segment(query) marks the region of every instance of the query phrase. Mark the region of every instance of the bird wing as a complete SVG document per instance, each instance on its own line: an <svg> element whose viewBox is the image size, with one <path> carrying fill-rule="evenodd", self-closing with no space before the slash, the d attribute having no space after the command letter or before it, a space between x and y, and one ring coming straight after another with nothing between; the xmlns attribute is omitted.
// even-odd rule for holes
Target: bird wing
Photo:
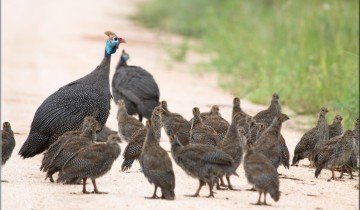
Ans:
<svg viewBox="0 0 360 210"><path fill-rule="evenodd" d="M36 112L32 124L32 129L33 129L41 133L51 133L49 134L57 133L61 134L66 131L74 129L74 125L81 125L85 116L91 115L96 118L101 111L97 109L97 101L93 100L100 98L98 92L93 88L89 88L88 91L76 91L79 90L84 90L84 85L75 83L70 85L71 89L68 89L64 87L59 89L59 90L47 98L41 105Z"/></svg>
<svg viewBox="0 0 360 210"><path fill-rule="evenodd" d="M220 164L227 165L231 165L233 161L233 160L230 155L226 154L226 153L219 150L215 151L213 151L206 153L202 156L202 161L206 162L204 163Z"/></svg>

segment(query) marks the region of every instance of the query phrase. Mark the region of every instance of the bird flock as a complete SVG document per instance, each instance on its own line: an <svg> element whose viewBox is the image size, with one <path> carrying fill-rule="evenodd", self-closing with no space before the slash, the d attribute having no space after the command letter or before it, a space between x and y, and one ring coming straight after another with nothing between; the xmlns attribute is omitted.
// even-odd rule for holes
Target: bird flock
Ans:
<svg viewBox="0 0 360 210"><path fill-rule="evenodd" d="M95 180L108 172L122 151L118 142L125 141L127 145L123 152L122 172L131 168L135 160L139 161L142 172L148 181L154 185L154 192L150 199L160 198L168 200L175 200L175 175L170 155L159 145L162 127L165 131L171 146L171 156L174 162L191 177L199 181L198 189L191 197L198 197L202 188L206 184L209 188L208 197L214 197L214 188L221 190L227 189L237 191L231 183L230 178L237 175L238 167L243 164L247 180L259 194L257 205L267 205L266 198L268 193L275 202L280 199L280 185L278 169L281 166L290 169L290 155L285 139L281 133L282 124L289 120L288 116L282 112L279 95L274 93L268 108L252 116L242 110L239 97L234 98L230 123L223 118L218 105L213 105L208 112L200 112L199 107L193 107L193 118L188 120L178 113L170 111L166 101L159 101L160 93L157 83L151 74L141 67L126 65L130 55L123 50L112 81L112 93L111 95L109 77L111 56L125 40L108 30L104 57L100 64L89 74L64 86L44 100L35 113L28 137L18 153L24 158L29 158L44 152L40 169L50 181L68 184L83 184L83 193L89 193L86 188L86 180L91 179L95 194L105 193L98 190ZM335 171L341 171L340 179L346 171L353 178L352 172L358 168L359 150L359 118L356 119L352 130L343 131L341 115L336 115L331 125L327 124L326 115L329 111L326 107L321 107L316 126L305 133L296 146L291 166L297 166L302 159L309 158L310 167L315 167L315 177L318 177L323 169L329 169L333 173L330 179L338 179L335 175ZM9 159L15 147L14 133L9 122L4 122L1 133L2 137L2 166ZM118 109L117 113L118 133L105 126L109 115L111 98L115 101ZM161 197L156 196L158 187L161 191ZM145 126L142 122L143 116L147 119ZM58 172L57 180L52 176ZM138 115L138 120L131 115Z"/></svg>

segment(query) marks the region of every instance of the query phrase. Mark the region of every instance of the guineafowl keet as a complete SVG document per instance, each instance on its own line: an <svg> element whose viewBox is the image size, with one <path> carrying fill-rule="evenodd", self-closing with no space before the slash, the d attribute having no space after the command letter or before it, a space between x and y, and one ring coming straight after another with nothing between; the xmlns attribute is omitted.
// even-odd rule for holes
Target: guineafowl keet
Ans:
<svg viewBox="0 0 360 210"><path fill-rule="evenodd" d="M141 154L144 143L146 136L147 130L146 128L142 128L134 134L123 152L124 160L122 164L122 171L126 171L126 170L130 169L134 161L139 158L140 154ZM160 107L156 107L153 111L153 113L151 119L152 128L156 139L160 142L161 134L161 129L160 112L162 108Z"/></svg>
<svg viewBox="0 0 360 210"><path fill-rule="evenodd" d="M281 106L279 102L279 96L276 92L272 95L272 99L269 107L268 108L268 109L261 111L254 116L255 121L259 123L264 123L268 126L270 126L272 122L274 117L278 116L281 112Z"/></svg>
<svg viewBox="0 0 360 210"><path fill-rule="evenodd" d="M144 128L144 126L141 122L137 120L132 116L128 114L126 108L125 104L123 100L119 100L117 103L118 107L117 117L118 125L118 130L120 138L128 142L129 142L133 135L140 130Z"/></svg>
<svg viewBox="0 0 360 210"><path fill-rule="evenodd" d="M329 169L332 173L332 177L328 181L335 178L334 170L338 167L342 168L346 163L349 159L351 155L354 148L354 134L352 130L348 130L341 136L337 136L333 138L326 142L316 155L314 159L315 165L316 166L315 177L317 178L320 174L323 168ZM342 171L341 176L342 176Z"/></svg>
<svg viewBox="0 0 360 210"><path fill-rule="evenodd" d="M154 131L153 127L149 120L147 123L147 132L144 144L140 155L139 160L143 173L150 183L152 183L156 186L153 194L152 199L158 198L156 192L157 188L160 187L162 192L161 198L169 200L175 200L175 195L174 191L175 187L175 177L173 169L171 160L168 154L160 145Z"/></svg>
<svg viewBox="0 0 360 210"><path fill-rule="evenodd" d="M111 94L110 92L109 77L111 54L115 53L120 43L125 43L124 39L118 37L112 32L104 32L109 38L106 43L105 50L105 54L103 59L99 66L89 74L60 88L60 89L45 99L36 112L32 122L30 132L19 153L24 158L32 157L42 152L50 146L61 135L65 132L78 129L86 116L94 116L97 121L103 126L106 122L109 115Z"/></svg>
<svg viewBox="0 0 360 210"><path fill-rule="evenodd" d="M89 146L85 147L77 152L66 162L62 168L58 178L56 182L77 182L83 179L83 193L89 193L86 189L86 179L90 178L94 187L94 193L99 194L103 194L107 192L100 192L97 187L95 179L107 173L111 168L114 162L120 154L121 150L117 143L110 140L105 143L101 143L93 144Z"/></svg>
<svg viewBox="0 0 360 210"><path fill-rule="evenodd" d="M1 132L1 136L2 161L2 165L4 165L11 156L16 143L15 142L14 134L12 130L11 126L9 122L4 122L3 125Z"/></svg>
<svg viewBox="0 0 360 210"><path fill-rule="evenodd" d="M190 197L197 197L203 185L207 184L209 185L210 193L208 197L214 197L213 190L213 186L217 179L225 175L227 171L231 170L232 165L234 161L231 156L220 150L212 146L200 144L191 144L183 146L179 142L174 136L170 136L171 146L171 152L174 160L186 173L194 178L199 179L199 186L195 194Z"/></svg>
<svg viewBox="0 0 360 210"><path fill-rule="evenodd" d="M140 67L136 66L127 66L127 60L129 59L129 55L123 50L121 57L112 80L112 90L115 101L124 100L128 114L130 115L137 114L139 115L139 121L142 121L142 116L150 120L152 112L155 107L159 105L160 92L158 86L153 77L149 72Z"/></svg>
<svg viewBox="0 0 360 210"><path fill-rule="evenodd" d="M328 113L328 109L324 107L322 107L319 114L318 120L316 126L305 133L301 138L298 144L296 145L293 158L292 165L296 165L301 160L305 158L310 158L310 155L320 137L324 135L322 131L326 129L327 125L326 118L326 114Z"/></svg>
<svg viewBox="0 0 360 210"><path fill-rule="evenodd" d="M261 153L257 153L257 152L253 150L252 146L248 143L247 152L244 158L244 165L245 175L249 183L253 185L255 189L259 192L259 196L258 200L257 205L263 205L261 204L267 205L266 200L266 194L269 193L272 198L276 201L278 201L280 197L279 184L279 176L277 171L269 159ZM261 195L264 194L264 200L265 201L261 202Z"/></svg>

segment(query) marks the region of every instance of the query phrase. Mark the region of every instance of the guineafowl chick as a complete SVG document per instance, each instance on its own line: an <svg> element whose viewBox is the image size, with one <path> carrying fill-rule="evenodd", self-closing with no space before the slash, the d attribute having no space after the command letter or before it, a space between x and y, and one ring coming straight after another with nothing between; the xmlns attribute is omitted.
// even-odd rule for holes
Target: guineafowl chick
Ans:
<svg viewBox="0 0 360 210"><path fill-rule="evenodd" d="M339 167L342 168L346 163L349 159L351 155L354 148L354 134L352 130L348 130L341 136L337 136L333 138L326 142L316 155L314 159L316 168L315 175L316 179L320 174L323 168L326 168L332 171L332 177L328 181L335 178L335 174L334 170Z"/></svg>
<svg viewBox="0 0 360 210"><path fill-rule="evenodd" d="M102 130L96 134L96 141L99 142L105 142L107 141L109 136L110 136L111 134L112 138L116 138L118 142L121 142L121 140L119 136L117 134L118 132L113 130L106 126L103 126Z"/></svg>
<svg viewBox="0 0 360 210"><path fill-rule="evenodd" d="M275 168L276 170L279 166L282 158L280 136L281 138L281 127L284 122L290 119L289 118L286 114L281 113L273 119L273 121L269 128L267 128L261 136L256 142L254 146L254 149L256 153L261 153L267 157L271 162Z"/></svg>
<svg viewBox="0 0 360 210"><path fill-rule="evenodd" d="M299 161L305 158L309 158L310 161L310 157L309 157L315 146L320 137L324 135L323 131L326 130L327 125L326 116L327 112L328 114L328 109L324 107L323 106L320 110L318 120L316 126L305 133L301 138L299 142L296 146L294 151L294 155L292 163L292 165L297 165ZM313 163L311 163L312 167Z"/></svg>
<svg viewBox="0 0 360 210"><path fill-rule="evenodd" d="M78 151L83 148L95 143L96 135L96 131L100 130L100 124L96 123L92 123L92 121L91 120L89 125L85 121L82 132L81 134L73 137L74 136L67 136L68 140L63 144L60 147L52 157L46 171L47 173L46 178L51 178L54 173L59 172L64 164Z"/></svg>
<svg viewBox="0 0 360 210"><path fill-rule="evenodd" d="M1 139L2 154L1 152L2 158L2 166L8 161L11 156L16 144L15 141L14 134L12 130L11 126L9 122L4 122L2 127L1 134L2 138Z"/></svg>
<svg viewBox="0 0 360 210"><path fill-rule="evenodd" d="M162 194L161 198L168 200L175 200L175 195L174 191L175 187L175 177L173 169L171 160L168 154L160 145L150 121L147 121L147 132L144 144L139 159L140 165L142 169L144 175L148 180L151 183L155 185L153 196L148 198L154 199L158 198L156 194L157 188L161 188Z"/></svg>
<svg viewBox="0 0 360 210"><path fill-rule="evenodd" d="M245 175L249 183L254 186L255 190L259 192L259 196L258 200L256 204L259 205L267 205L266 198L266 194L269 193L272 198L277 202L280 198L279 183L279 176L277 171L269 159L264 155L255 151L249 143L248 145L247 152L244 158L244 165ZM261 202L261 195L264 194L264 200L265 201Z"/></svg>
<svg viewBox="0 0 360 210"><path fill-rule="evenodd" d="M341 115L336 115L333 120L332 124L329 125L329 139L334 138L332 137L338 136L343 134L343 128L342 121L343 119Z"/></svg>
<svg viewBox="0 0 360 210"><path fill-rule="evenodd" d="M142 128L137 132L133 135L130 141L126 147L123 154L124 158L124 160L122 164L122 171L126 171L126 170L130 169L134 161L139 158L140 155L143 147L147 132L147 128ZM157 140L158 141L160 141L161 135L161 126L160 113L162 109L159 105L158 108L157 106L153 111L153 113L151 119L152 129Z"/></svg>
<svg viewBox="0 0 360 210"><path fill-rule="evenodd" d="M189 197L198 197L201 189L203 185L207 184L209 185L210 193L208 197L214 197L213 188L214 184L219 177L225 176L226 172L230 170L234 161L231 156L220 150L212 146L201 144L189 144L184 146L179 142L175 136L170 136L171 148L171 153L176 163L189 175L194 178L199 179L199 186L195 194Z"/></svg>
<svg viewBox="0 0 360 210"><path fill-rule="evenodd" d="M159 105L160 92L157 84L155 80L151 74L143 68L136 66L128 66L127 61L130 55L123 50L118 64L114 75L112 81L112 90L115 101L124 100L128 115L138 114L140 123L143 117L150 119L152 112L155 107Z"/></svg>
<svg viewBox="0 0 360 210"><path fill-rule="evenodd" d="M94 189L93 193L99 194L103 194L107 192L100 192L97 187L95 179L100 177L106 174L111 168L114 162L120 154L121 150L119 146L116 141L109 140L105 143L101 143L93 144L87 146L81 149L72 155L67 161L62 168L58 178L56 182L78 182L83 179L83 193L89 193L86 189L86 182L89 177L92 182Z"/></svg>
<svg viewBox="0 0 360 210"><path fill-rule="evenodd" d="M242 160L243 154L243 149L246 142L245 135L244 137L245 132L243 128L237 126L237 118L233 118L230 126L227 131L225 136L218 146L219 150L220 149L226 153L231 156L234 161L229 169L226 174L226 178L228 183L228 189L233 190L235 190L232 186L230 182L230 176L232 175L236 175L236 171L237 169L240 165Z"/></svg>
<svg viewBox="0 0 360 210"><path fill-rule="evenodd" d="M216 146L219 144L220 140L217 133L216 132L212 127L205 125L200 117L200 112L199 108L195 107L194 109L193 107L193 119L190 131L190 143L193 144L204 144L212 146Z"/></svg>
<svg viewBox="0 0 360 210"><path fill-rule="evenodd" d="M111 55L116 52L120 43L124 43L126 41L119 37L113 32L107 31L105 33L108 37L105 47L105 53L101 62L91 73L60 88L44 100L35 113L31 126L30 132L26 140L18 153L24 158L30 158L44 151L64 133L68 131L79 129L83 123L83 119L87 116L94 116L97 121L104 126L110 113L110 104L111 96L109 82L109 78Z"/></svg>
<svg viewBox="0 0 360 210"><path fill-rule="evenodd" d="M353 178L352 171L355 171L353 170L358 169L359 155L359 118L357 118L353 129L355 145L354 144L354 149L352 153L350 158L345 165L342 170L346 170L350 175L350 178Z"/></svg>
<svg viewBox="0 0 360 210"><path fill-rule="evenodd" d="M94 117L88 116L84 118L84 120L81 129L73 131L70 131L66 132L62 135L52 144L50 146L44 154L41 165L40 170L46 173L49 169L50 164L53 158L59 149L69 140L80 135L87 127L95 126L99 124L98 123L95 119ZM49 174L49 178L51 182L54 182L53 176Z"/></svg>
<svg viewBox="0 0 360 210"><path fill-rule="evenodd" d="M125 104L123 100L119 100L117 103L118 107L117 117L118 125L118 132L121 139L126 141L129 142L132 136L133 135L139 130L145 127L144 126L144 125L133 117L128 114L126 108Z"/></svg>
<svg viewBox="0 0 360 210"><path fill-rule="evenodd" d="M241 108L240 103L240 99L237 97L236 96L233 100L233 104L232 117L236 116L241 117L251 117L250 115L244 112Z"/></svg>
<svg viewBox="0 0 360 210"><path fill-rule="evenodd" d="M210 115L207 116L205 120L201 117L201 113L200 116L200 117L203 121L204 125L206 125L212 127L218 135L218 137L221 141L223 139L230 125L221 115L219 111L219 107L217 105L213 105L210 111Z"/></svg>
<svg viewBox="0 0 360 210"><path fill-rule="evenodd" d="M171 112L168 110L167 103L166 101L162 101L160 104L162 109L160 113L161 119L161 123L168 137L175 135L181 143L182 145L186 145L189 144L190 134L190 130L191 124L183 117L179 114Z"/></svg>
<svg viewBox="0 0 360 210"><path fill-rule="evenodd" d="M255 121L259 123L264 123L268 126L270 126L272 122L274 117L278 116L281 112L281 106L279 102L279 96L276 92L272 95L272 99L269 107L265 110L261 111L254 116Z"/></svg>

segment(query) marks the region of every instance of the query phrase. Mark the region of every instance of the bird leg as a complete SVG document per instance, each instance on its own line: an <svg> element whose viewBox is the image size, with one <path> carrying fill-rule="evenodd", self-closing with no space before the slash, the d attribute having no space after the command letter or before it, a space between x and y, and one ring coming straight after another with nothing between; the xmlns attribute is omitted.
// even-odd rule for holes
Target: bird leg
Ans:
<svg viewBox="0 0 360 210"><path fill-rule="evenodd" d="M344 171L344 167L341 167L341 173L339 177L338 176L339 179L343 178Z"/></svg>
<svg viewBox="0 0 360 210"><path fill-rule="evenodd" d="M208 182L210 193L207 197L208 198L212 197L213 199L214 197L213 188L214 184L213 180L211 180Z"/></svg>
<svg viewBox="0 0 360 210"><path fill-rule="evenodd" d="M261 199L262 191L259 191L259 195L257 203L252 203L255 205L262 205Z"/></svg>
<svg viewBox="0 0 360 210"><path fill-rule="evenodd" d="M330 182L332 180L336 180L334 169L335 168L331 168L332 176L331 178L326 181Z"/></svg>
<svg viewBox="0 0 360 210"><path fill-rule="evenodd" d="M50 182L52 182L53 184L54 180L53 178L52 175L49 176Z"/></svg>
<svg viewBox="0 0 360 210"><path fill-rule="evenodd" d="M216 178L217 190L227 190L228 189L224 182L222 176L220 179L220 185L219 182L219 178ZM222 185L223 188L221 188Z"/></svg>
<svg viewBox="0 0 360 210"><path fill-rule="evenodd" d="M266 197L267 193L265 191L264 194L264 202L262 204L264 205L268 205L266 201Z"/></svg>
<svg viewBox="0 0 360 210"><path fill-rule="evenodd" d="M205 183L201 180L199 180L199 186L195 194L193 195L187 195L187 197L198 197L199 195L199 193L202 187Z"/></svg>
<svg viewBox="0 0 360 210"><path fill-rule="evenodd" d="M158 186L157 188L156 184L154 190L152 197L146 197L144 198L151 199L158 199L159 198L156 194Z"/></svg>
<svg viewBox="0 0 360 210"><path fill-rule="evenodd" d="M141 115L139 115L139 121L142 122L142 120L143 116Z"/></svg>
<svg viewBox="0 0 360 210"><path fill-rule="evenodd" d="M83 193L85 194L89 194L89 193L86 189L86 182L87 178L83 178Z"/></svg>
<svg viewBox="0 0 360 210"><path fill-rule="evenodd" d="M226 177L228 183L228 187L230 190L237 191L242 191L239 189L234 189L231 184L230 182L230 178L231 177L227 176Z"/></svg>
<svg viewBox="0 0 360 210"><path fill-rule="evenodd" d="M95 181L96 180L92 178L92 180L91 178L94 188L94 189L93 193L98 194L108 194L108 192L102 192L98 191L97 186Z"/></svg>

